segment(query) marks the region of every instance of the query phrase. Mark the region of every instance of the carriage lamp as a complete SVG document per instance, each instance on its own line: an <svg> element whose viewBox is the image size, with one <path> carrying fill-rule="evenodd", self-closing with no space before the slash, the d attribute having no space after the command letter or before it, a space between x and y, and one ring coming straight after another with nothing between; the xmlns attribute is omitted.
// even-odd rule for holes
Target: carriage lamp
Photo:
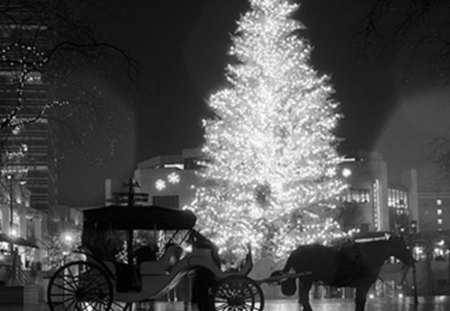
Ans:
<svg viewBox="0 0 450 311"><path fill-rule="evenodd" d="M182 247L184 252L188 254L191 253L192 253L193 249L193 246L190 244L184 243L180 246Z"/></svg>
<svg viewBox="0 0 450 311"><path fill-rule="evenodd" d="M73 233L71 232L64 232L62 235L62 239L63 243L67 245L67 246L71 246L73 243L75 239Z"/></svg>

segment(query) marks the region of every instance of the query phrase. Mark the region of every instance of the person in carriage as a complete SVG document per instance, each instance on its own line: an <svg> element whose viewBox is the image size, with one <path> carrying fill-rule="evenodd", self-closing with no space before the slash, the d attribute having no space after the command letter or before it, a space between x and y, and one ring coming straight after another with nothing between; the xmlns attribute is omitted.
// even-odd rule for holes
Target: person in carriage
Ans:
<svg viewBox="0 0 450 311"><path fill-rule="evenodd" d="M195 271L195 275L193 281L193 287L191 299L192 303L197 306L199 311L213 311L215 310L214 306L210 303L209 292L216 282L214 274L209 270L202 267L198 267ZM189 244L190 242L195 247L211 249L212 258L215 264L220 268L221 264L218 247L209 239L196 230L195 229L190 232Z"/></svg>

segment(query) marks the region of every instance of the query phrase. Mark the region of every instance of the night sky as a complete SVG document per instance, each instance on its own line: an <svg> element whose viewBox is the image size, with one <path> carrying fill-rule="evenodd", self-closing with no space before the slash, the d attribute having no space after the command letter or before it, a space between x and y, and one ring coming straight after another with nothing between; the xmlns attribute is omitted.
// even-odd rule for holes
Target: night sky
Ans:
<svg viewBox="0 0 450 311"><path fill-rule="evenodd" d="M192 0L152 1L144 0L124 2L117 0L110 0L110 6L98 18L98 27L110 41L128 50L143 66L143 74L140 84L143 92L133 92L123 84L113 81L105 87L111 99L124 113L123 128L115 154L107 159L103 165L93 165L75 155L68 161L61 162L60 181L60 203L74 206L102 204L104 191L104 179L111 177L125 179L131 175L136 163L157 155L180 153L181 149L200 146L202 142L201 119L208 116L206 101L210 93L224 86L224 67L228 60L226 54L230 45L230 35L235 31L235 22L248 8L247 0ZM430 160L421 144L427 145L431 138L446 131L445 127L435 127L448 117L446 103L450 97L446 88L441 85L416 84L412 88L403 74L405 56L398 50L387 51L385 55L380 55L368 48L359 46L355 40L355 31L365 9L352 0L339 1L331 0L304 0L297 16L308 29L302 33L314 47L312 58L313 65L319 72L328 74L336 91L334 98L340 103L340 111L344 116L340 123L336 134L343 139L340 149L342 153L348 154L357 149L381 151L391 167L401 168L420 167ZM434 113L428 112L431 106L435 107Z"/></svg>

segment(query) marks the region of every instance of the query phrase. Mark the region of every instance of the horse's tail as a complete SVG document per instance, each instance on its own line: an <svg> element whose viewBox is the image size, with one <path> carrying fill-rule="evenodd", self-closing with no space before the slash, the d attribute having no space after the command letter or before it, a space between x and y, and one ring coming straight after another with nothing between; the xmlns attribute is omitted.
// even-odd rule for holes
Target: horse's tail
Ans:
<svg viewBox="0 0 450 311"><path fill-rule="evenodd" d="M287 279L281 282L281 289L283 294L287 296L290 296L294 295L297 289L296 284L296 279L293 277L288 277ZM282 273L288 273L293 267L294 255L293 257L294 252L292 252L289 256L284 267L282 271Z"/></svg>

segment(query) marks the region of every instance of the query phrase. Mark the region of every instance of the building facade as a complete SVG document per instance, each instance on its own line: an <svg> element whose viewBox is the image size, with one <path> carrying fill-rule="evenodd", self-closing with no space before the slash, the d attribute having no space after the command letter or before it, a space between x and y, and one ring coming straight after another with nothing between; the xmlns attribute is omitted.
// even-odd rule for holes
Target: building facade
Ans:
<svg viewBox="0 0 450 311"><path fill-rule="evenodd" d="M9 155L22 151L24 155L20 164L20 170L27 172L25 177L28 189L31 191L30 202L31 207L44 211L57 204L55 139L48 119L41 116L44 107L51 103L50 85L46 80L39 68L39 64L45 61L42 53L48 49L54 32L42 22L52 20L44 16L40 18L29 14L26 8L20 5L24 2L11 0L0 3L0 34L0 122L4 125L7 119L13 117L17 126L5 126L0 130L0 137L2 161L0 163L3 175L8 174L13 174L18 170L17 163L8 161Z"/></svg>
<svg viewBox="0 0 450 311"><path fill-rule="evenodd" d="M348 189L342 196L339 219L345 229L358 229L363 232L386 231L406 231L412 221L417 221L418 210L417 189L417 178L414 170L403 172L397 180L390 179L387 165L380 155L375 153L360 152L353 157L349 157L341 166L340 170L349 185ZM140 187L139 191L148 194L148 200L144 203L176 208L180 208L187 205L192 201L194 194L194 187L198 181L197 171L199 167L197 163L203 158L199 149L184 149L180 155L159 156L139 163L133 175ZM114 193L122 190L122 185L116 181L109 180L106 184L106 198L111 199Z"/></svg>
<svg viewBox="0 0 450 311"><path fill-rule="evenodd" d="M388 166L380 154L367 152L359 152L348 158L341 166L341 173L348 183L348 188L342 197L341 215L340 219L342 224L345 229L358 229L362 232L386 231L401 232L408 232L411 221L417 221L418 210L417 189L417 175L415 170L403 171L398 178L394 179L388 170Z"/></svg>
<svg viewBox="0 0 450 311"><path fill-rule="evenodd" d="M3 285L23 285L28 281L32 281L32 279L26 276L33 274L39 269L38 263L41 263L46 254L42 247L42 241L47 221L46 214L29 206L30 198L30 192L25 185L16 182L11 178L6 180L10 182L10 188L6 191L0 192L0 291ZM14 267L16 272L12 274ZM14 279L14 283L10 282Z"/></svg>
<svg viewBox="0 0 450 311"><path fill-rule="evenodd" d="M148 194L148 200L144 203L173 208L180 208L190 203L194 196L194 185L199 181L196 172L198 168L197 161L201 159L201 154L199 149L184 149L180 155L174 155L160 156L138 163L137 167L134 172L134 178L139 186L137 191L143 193ZM122 181L112 180L107 180L105 185L106 199L108 201L114 197L114 193L121 192L124 188Z"/></svg>
<svg viewBox="0 0 450 311"><path fill-rule="evenodd" d="M441 232L446 230L450 230L450 192L420 192L419 195L420 209L418 223L420 227L420 231L425 232Z"/></svg>

